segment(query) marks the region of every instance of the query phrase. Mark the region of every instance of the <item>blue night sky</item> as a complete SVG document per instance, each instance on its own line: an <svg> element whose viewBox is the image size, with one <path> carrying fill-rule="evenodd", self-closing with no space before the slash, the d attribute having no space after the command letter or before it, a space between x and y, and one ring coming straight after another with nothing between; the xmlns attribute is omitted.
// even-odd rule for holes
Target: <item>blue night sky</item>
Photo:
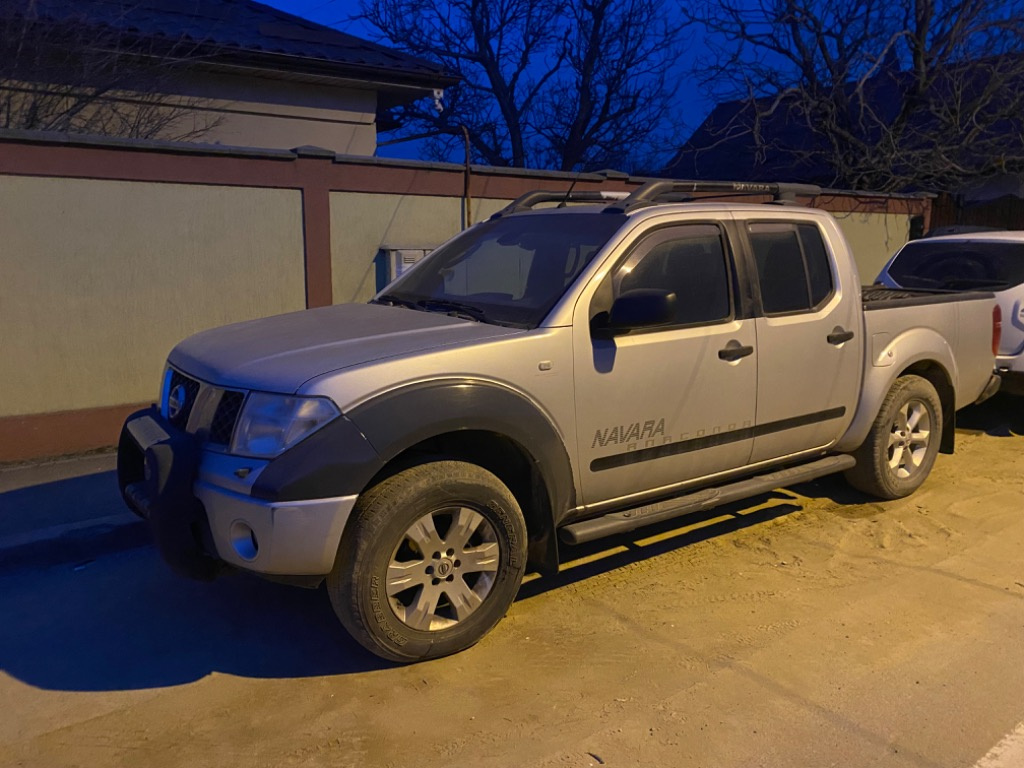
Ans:
<svg viewBox="0 0 1024 768"><path fill-rule="evenodd" d="M337 28L350 34L367 39L372 39L372 32L359 21L350 21L349 18L359 12L359 0L258 0L262 3L313 21ZM695 87L681 87L678 97L687 133L698 126L710 111L713 104L700 94ZM378 149L378 156L412 159L419 159L418 142L407 142ZM452 161L462 161L460 156ZM386 134L382 139L387 140Z"/></svg>
<svg viewBox="0 0 1024 768"><path fill-rule="evenodd" d="M367 38L367 34L361 34L360 24L347 22L348 17L357 13L359 9L358 0L258 0L265 4L314 21L341 29L352 34Z"/></svg>

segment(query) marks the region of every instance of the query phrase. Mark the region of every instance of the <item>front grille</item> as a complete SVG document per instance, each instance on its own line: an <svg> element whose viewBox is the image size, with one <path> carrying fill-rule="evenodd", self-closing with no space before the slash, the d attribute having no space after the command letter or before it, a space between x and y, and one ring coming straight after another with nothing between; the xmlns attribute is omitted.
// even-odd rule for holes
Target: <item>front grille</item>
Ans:
<svg viewBox="0 0 1024 768"><path fill-rule="evenodd" d="M174 415L170 417L170 410L168 410L169 419L173 425L184 430L188 423L193 408L195 404L201 387L200 382L184 375L173 369L168 392L168 398L176 398L176 391L181 392L178 388L182 387L185 394L178 410Z"/></svg>
<svg viewBox="0 0 1024 768"><path fill-rule="evenodd" d="M187 433L196 435L201 441L220 447L226 447L230 445L233 432L247 394L243 391L222 389L170 368L169 379L165 379L165 386L161 410L173 426Z"/></svg>
<svg viewBox="0 0 1024 768"><path fill-rule="evenodd" d="M209 442L227 446L231 439L234 427L245 398L245 393L226 389L221 396L209 429Z"/></svg>

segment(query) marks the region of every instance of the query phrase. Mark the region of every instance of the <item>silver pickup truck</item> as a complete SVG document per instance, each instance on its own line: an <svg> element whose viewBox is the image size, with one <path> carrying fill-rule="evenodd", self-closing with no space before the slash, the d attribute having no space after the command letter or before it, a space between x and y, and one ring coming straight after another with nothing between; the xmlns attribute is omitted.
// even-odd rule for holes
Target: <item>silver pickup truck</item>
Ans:
<svg viewBox="0 0 1024 768"><path fill-rule="evenodd" d="M325 582L340 622L365 647L388 660L411 661L449 654L473 645L505 615L527 569L547 574L559 568L558 542L584 542L842 470L855 487L885 500L906 496L925 480L939 451L953 450L955 411L994 392L993 345L998 343L991 294L944 294L862 287L846 241L830 214L784 202L803 189L784 185L652 182L627 195L532 193L440 247L368 304L339 305L237 324L193 335L170 352L159 406L132 415L124 425L119 451L119 480L126 503L150 521L159 550L175 570L208 579L225 565L312 587ZM774 193L780 204L735 203L743 193ZM729 202L684 202L696 191L724 192Z"/></svg>

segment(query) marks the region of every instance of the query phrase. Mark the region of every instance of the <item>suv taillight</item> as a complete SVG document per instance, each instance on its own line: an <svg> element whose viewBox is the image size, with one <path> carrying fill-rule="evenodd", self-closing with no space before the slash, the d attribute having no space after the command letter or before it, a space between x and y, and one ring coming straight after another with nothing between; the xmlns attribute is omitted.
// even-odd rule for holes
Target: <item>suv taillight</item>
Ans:
<svg viewBox="0 0 1024 768"><path fill-rule="evenodd" d="M1002 318L1000 306L998 304L993 308L992 321L992 352L994 356L998 356L1001 337Z"/></svg>

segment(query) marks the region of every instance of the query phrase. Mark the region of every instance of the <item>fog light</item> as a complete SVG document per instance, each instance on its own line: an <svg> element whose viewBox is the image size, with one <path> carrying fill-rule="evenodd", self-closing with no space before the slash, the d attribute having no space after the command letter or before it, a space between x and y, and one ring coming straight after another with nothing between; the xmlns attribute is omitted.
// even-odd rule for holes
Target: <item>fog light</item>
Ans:
<svg viewBox="0 0 1024 768"><path fill-rule="evenodd" d="M235 521L232 525L230 531L230 539L233 547L237 554L244 560L250 561L255 559L258 553L259 545L254 531L248 524L242 521Z"/></svg>

